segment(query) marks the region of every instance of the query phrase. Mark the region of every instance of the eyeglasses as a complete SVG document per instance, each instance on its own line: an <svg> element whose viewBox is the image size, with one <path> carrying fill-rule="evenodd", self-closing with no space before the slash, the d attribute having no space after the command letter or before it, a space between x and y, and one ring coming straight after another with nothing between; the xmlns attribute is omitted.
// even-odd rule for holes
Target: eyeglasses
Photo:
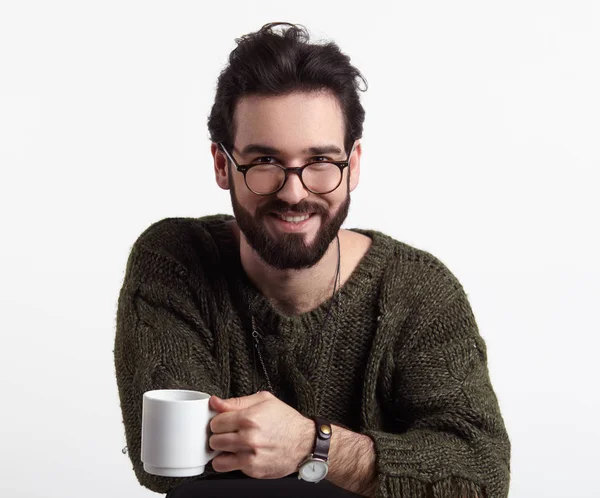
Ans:
<svg viewBox="0 0 600 498"><path fill-rule="evenodd" d="M296 168L288 168L277 162L259 162L262 158L258 158L255 162L245 165L239 165L223 144L219 143L220 147L239 172L243 173L245 182L249 190L258 195L271 195L282 189L286 182L290 173L298 174L301 182L305 189L312 193L321 195L330 193L338 188L342 180L344 168L349 166L351 151L346 161L313 161Z"/></svg>

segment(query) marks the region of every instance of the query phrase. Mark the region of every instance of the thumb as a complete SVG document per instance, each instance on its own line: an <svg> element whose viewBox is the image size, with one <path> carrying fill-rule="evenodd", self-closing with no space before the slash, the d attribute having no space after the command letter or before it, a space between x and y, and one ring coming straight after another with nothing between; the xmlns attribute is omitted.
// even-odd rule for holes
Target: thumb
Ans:
<svg viewBox="0 0 600 498"><path fill-rule="evenodd" d="M209 407L219 412L229 411L227 409L228 407L227 400L221 398L215 395L212 395L209 400Z"/></svg>
<svg viewBox="0 0 600 498"><path fill-rule="evenodd" d="M217 396L212 396L209 402L212 408L220 412L236 411L248 408L254 405L266 401L266 393L260 392L249 396L235 397L224 399L220 398Z"/></svg>

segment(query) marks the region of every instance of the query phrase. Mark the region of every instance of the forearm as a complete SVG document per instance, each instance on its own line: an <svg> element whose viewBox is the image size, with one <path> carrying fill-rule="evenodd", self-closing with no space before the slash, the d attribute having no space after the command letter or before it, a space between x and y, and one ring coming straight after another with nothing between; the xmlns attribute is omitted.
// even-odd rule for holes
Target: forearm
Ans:
<svg viewBox="0 0 600 498"><path fill-rule="evenodd" d="M196 308L184 281L177 276L170 279L168 285L161 281L156 274L157 269L169 268L169 263L147 253L142 247L135 246L130 256L123 285L119 294L114 351L116 377L129 456L140 484L155 492L164 493L187 478L178 478L155 476L144 471L141 458L142 402L144 392L156 389L191 389L222 395L227 389L218 382L216 362L202 338L210 334ZM211 469L207 469L203 477L209 474ZM174 276L179 274L173 269ZM194 357L189 353L194 350Z"/></svg>
<svg viewBox="0 0 600 498"><path fill-rule="evenodd" d="M349 491L370 497L374 497L378 486L378 481L375 462L375 450L373 440L368 436L350 431L342 427L333 425L333 428L329 454L329 472L326 478L332 483Z"/></svg>

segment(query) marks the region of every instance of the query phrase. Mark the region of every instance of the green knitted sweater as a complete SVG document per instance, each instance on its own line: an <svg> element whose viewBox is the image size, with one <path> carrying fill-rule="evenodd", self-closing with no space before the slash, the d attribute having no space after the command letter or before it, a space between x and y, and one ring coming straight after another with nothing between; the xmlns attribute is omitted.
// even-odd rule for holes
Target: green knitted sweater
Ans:
<svg viewBox="0 0 600 498"><path fill-rule="evenodd" d="M217 215L203 218L169 218L152 225L138 239L131 250L118 303L115 348L116 375L129 454L138 481L151 490L164 493L184 480L199 479L215 474L210 464L202 476L187 478L158 477L145 473L140 459L142 396L146 390L172 388L199 390L224 397L245 396L266 388L264 376L254 363L251 330L252 315L262 339L263 358L276 396L309 418L317 414L351 430L370 436L374 441L379 482L378 497L507 497L509 484L510 444L488 373L485 342L481 338L465 292L453 274L435 257L375 231L355 230L372 238L371 247L335 297L309 312L291 317L281 313L253 286L243 270L234 237L225 223L231 216ZM331 304L331 316L321 328Z"/></svg>

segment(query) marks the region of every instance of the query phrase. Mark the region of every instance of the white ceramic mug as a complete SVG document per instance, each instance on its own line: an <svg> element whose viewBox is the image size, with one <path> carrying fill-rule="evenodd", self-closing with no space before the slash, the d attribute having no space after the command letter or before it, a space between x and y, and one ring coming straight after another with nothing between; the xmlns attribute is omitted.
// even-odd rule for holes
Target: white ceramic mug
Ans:
<svg viewBox="0 0 600 498"><path fill-rule="evenodd" d="M145 392L143 396L142 427L141 456L145 471L155 475L173 477L184 477L202 474L207 463L221 452L210 449L208 443L211 433L209 425L210 420L218 413L208 407L210 394L188 390L155 390Z"/></svg>

